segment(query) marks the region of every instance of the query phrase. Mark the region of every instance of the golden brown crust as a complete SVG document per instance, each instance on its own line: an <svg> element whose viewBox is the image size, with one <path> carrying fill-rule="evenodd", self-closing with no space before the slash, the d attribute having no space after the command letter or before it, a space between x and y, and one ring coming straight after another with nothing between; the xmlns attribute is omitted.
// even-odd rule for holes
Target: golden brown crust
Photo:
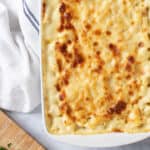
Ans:
<svg viewBox="0 0 150 150"><path fill-rule="evenodd" d="M54 0L56 1L45 0L43 4L42 27L43 80L44 96L45 100L45 111L47 127L50 132L56 134L88 134L112 132L145 132L150 131L150 89L149 85L150 71L150 64L149 60L150 56L149 50L150 46L150 40L149 36L150 32L150 14L149 10L150 6L150 2L146 0L145 1L139 0L114 1L112 0L108 1L98 0L93 1L89 0Z"/></svg>

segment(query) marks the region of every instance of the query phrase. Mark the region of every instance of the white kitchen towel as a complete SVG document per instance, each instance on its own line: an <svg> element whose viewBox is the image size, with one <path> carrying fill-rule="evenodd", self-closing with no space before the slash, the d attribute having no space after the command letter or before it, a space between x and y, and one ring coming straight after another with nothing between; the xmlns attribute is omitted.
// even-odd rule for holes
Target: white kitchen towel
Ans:
<svg viewBox="0 0 150 150"><path fill-rule="evenodd" d="M40 59L39 36L39 20L40 4L40 0L0 0L0 108L6 109L11 111L24 112L29 112L33 110L40 102Z"/></svg>

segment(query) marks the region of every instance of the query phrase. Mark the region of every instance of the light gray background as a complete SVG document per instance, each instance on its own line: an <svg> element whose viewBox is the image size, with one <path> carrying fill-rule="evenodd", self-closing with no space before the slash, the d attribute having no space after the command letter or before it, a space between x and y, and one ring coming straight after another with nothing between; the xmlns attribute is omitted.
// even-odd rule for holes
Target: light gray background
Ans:
<svg viewBox="0 0 150 150"><path fill-rule="evenodd" d="M40 105L36 110L29 114L23 114L11 112L7 112L10 117L12 118L22 127L42 144L49 150L150 150L150 138L138 143L125 146L112 148L86 148L74 146L57 142L55 140L48 138L44 132L42 120L41 109Z"/></svg>

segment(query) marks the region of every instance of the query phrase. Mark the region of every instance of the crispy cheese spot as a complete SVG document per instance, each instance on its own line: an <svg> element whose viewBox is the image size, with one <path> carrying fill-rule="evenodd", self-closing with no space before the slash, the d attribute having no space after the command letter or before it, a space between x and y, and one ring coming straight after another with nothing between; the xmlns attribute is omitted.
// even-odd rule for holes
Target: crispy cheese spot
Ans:
<svg viewBox="0 0 150 150"><path fill-rule="evenodd" d="M59 96L59 98L61 101L65 100L66 96L65 90L64 92L63 90Z"/></svg>
<svg viewBox="0 0 150 150"><path fill-rule="evenodd" d="M69 72L66 71L64 75L61 76L58 80L60 86L63 87L68 85L69 84L69 80L70 76Z"/></svg>
<svg viewBox="0 0 150 150"><path fill-rule="evenodd" d="M148 83L147 84L148 87L150 87L150 76L147 80Z"/></svg>
<svg viewBox="0 0 150 150"><path fill-rule="evenodd" d="M93 70L93 72L100 73L101 73L101 72L103 68L103 66L102 65L98 65L98 67Z"/></svg>
<svg viewBox="0 0 150 150"><path fill-rule="evenodd" d="M57 92L61 91L61 88L59 84L57 83L55 86L57 91L59 91Z"/></svg>
<svg viewBox="0 0 150 150"><path fill-rule="evenodd" d="M114 130L113 128L113 132L119 132L117 133L124 132L120 129L115 128Z"/></svg>
<svg viewBox="0 0 150 150"><path fill-rule="evenodd" d="M72 16L71 12L68 11L66 7L66 4L62 3L59 9L60 13L60 22L61 20L60 27L58 29L59 32L61 32L65 29L70 30L70 29L74 29L74 27L71 23Z"/></svg>
<svg viewBox="0 0 150 150"><path fill-rule="evenodd" d="M47 116L50 120L52 117L53 116L49 113L47 113Z"/></svg>
<svg viewBox="0 0 150 150"><path fill-rule="evenodd" d="M96 56L98 56L102 53L100 51L96 51Z"/></svg>
<svg viewBox="0 0 150 150"><path fill-rule="evenodd" d="M82 1L80 0L74 0L79 3L80 2Z"/></svg>
<svg viewBox="0 0 150 150"><path fill-rule="evenodd" d="M106 35L110 36L111 34L111 33L108 29L106 32Z"/></svg>
<svg viewBox="0 0 150 150"><path fill-rule="evenodd" d="M76 54L73 64L74 69L76 67L77 67L78 64L82 64L84 61L84 59L82 55L78 54L77 56Z"/></svg>
<svg viewBox="0 0 150 150"><path fill-rule="evenodd" d="M65 102L61 104L60 107L61 112L67 114L69 118L70 117L72 120L72 113L71 115L72 110L68 103L66 102Z"/></svg>
<svg viewBox="0 0 150 150"><path fill-rule="evenodd" d="M129 90L128 94L131 96L135 95L133 94L135 93L131 90Z"/></svg>
<svg viewBox="0 0 150 150"><path fill-rule="evenodd" d="M140 86L140 84L136 81L138 80L134 80L132 84L133 89L138 90L139 90Z"/></svg>
<svg viewBox="0 0 150 150"><path fill-rule="evenodd" d="M77 49L76 48L75 53L74 60L72 66L73 68L77 67L77 65L83 64L84 60L84 59L83 55L79 53Z"/></svg>
<svg viewBox="0 0 150 150"><path fill-rule="evenodd" d="M98 42L96 40L93 44L93 46L98 46Z"/></svg>
<svg viewBox="0 0 150 150"><path fill-rule="evenodd" d="M68 23L63 27L68 30L74 29L74 27L71 23Z"/></svg>
<svg viewBox="0 0 150 150"><path fill-rule="evenodd" d="M85 27L88 31L89 30L91 29L91 25L90 24L86 24Z"/></svg>
<svg viewBox="0 0 150 150"><path fill-rule="evenodd" d="M45 16L46 8L46 3L44 1L42 4L42 16L44 17Z"/></svg>
<svg viewBox="0 0 150 150"><path fill-rule="evenodd" d="M147 34L149 41L150 39L150 33Z"/></svg>
<svg viewBox="0 0 150 150"><path fill-rule="evenodd" d="M136 23L133 21L131 21L131 25L134 25Z"/></svg>
<svg viewBox="0 0 150 150"><path fill-rule="evenodd" d="M126 0L123 0L123 5L126 5L127 4Z"/></svg>
<svg viewBox="0 0 150 150"><path fill-rule="evenodd" d="M126 79L131 79L131 75L129 73L126 77Z"/></svg>
<svg viewBox="0 0 150 150"><path fill-rule="evenodd" d="M70 44L73 42L70 40L68 40L67 43Z"/></svg>
<svg viewBox="0 0 150 150"><path fill-rule="evenodd" d="M66 5L63 3L62 3L59 9L60 13L64 13L66 10Z"/></svg>
<svg viewBox="0 0 150 150"><path fill-rule="evenodd" d="M67 49L69 44L67 43L58 43L57 41L55 48L59 53L63 55L67 63L71 61L72 57L72 53L68 52ZM58 58L57 63L58 66L60 72L61 71L63 70L62 63Z"/></svg>
<svg viewBox="0 0 150 150"><path fill-rule="evenodd" d="M62 63L61 59L58 59L56 60L59 72L61 72L63 70Z"/></svg>
<svg viewBox="0 0 150 150"><path fill-rule="evenodd" d="M134 56L129 56L128 59L129 62L133 64L135 61L135 60Z"/></svg>
<svg viewBox="0 0 150 150"><path fill-rule="evenodd" d="M65 19L69 22L72 18L72 17L71 13L67 12L65 13L64 14L64 19Z"/></svg>
<svg viewBox="0 0 150 150"><path fill-rule="evenodd" d="M70 84L69 83L69 79L70 75L69 72L66 72L63 78L63 83L66 85Z"/></svg>
<svg viewBox="0 0 150 150"><path fill-rule="evenodd" d="M120 54L119 50L117 46L111 43L110 42L109 47L110 51L112 52L114 56L118 56Z"/></svg>
<svg viewBox="0 0 150 150"><path fill-rule="evenodd" d="M64 29L64 25L62 23L58 29L58 32L62 32Z"/></svg>
<svg viewBox="0 0 150 150"><path fill-rule="evenodd" d="M130 63L127 63L125 67L126 71L131 72L132 71L132 67Z"/></svg>
<svg viewBox="0 0 150 150"><path fill-rule="evenodd" d="M143 42L139 42L138 45L139 49L140 48L144 47L144 43Z"/></svg>
<svg viewBox="0 0 150 150"><path fill-rule="evenodd" d="M101 35L101 30L98 29L94 31L94 34L98 36Z"/></svg>
<svg viewBox="0 0 150 150"><path fill-rule="evenodd" d="M67 113L66 112L68 108L68 104L65 102L60 105L60 109L63 113Z"/></svg>
<svg viewBox="0 0 150 150"><path fill-rule="evenodd" d="M106 93L105 95L105 99L108 101L112 101L113 99L113 95L110 93Z"/></svg>
<svg viewBox="0 0 150 150"><path fill-rule="evenodd" d="M122 101L120 101L113 107L108 110L108 113L111 114L119 114L126 109L126 103L125 102L121 100Z"/></svg>
<svg viewBox="0 0 150 150"><path fill-rule="evenodd" d="M66 55L67 53L67 44L65 43L61 44L63 43L56 42L56 44L55 49L60 51L63 55Z"/></svg>

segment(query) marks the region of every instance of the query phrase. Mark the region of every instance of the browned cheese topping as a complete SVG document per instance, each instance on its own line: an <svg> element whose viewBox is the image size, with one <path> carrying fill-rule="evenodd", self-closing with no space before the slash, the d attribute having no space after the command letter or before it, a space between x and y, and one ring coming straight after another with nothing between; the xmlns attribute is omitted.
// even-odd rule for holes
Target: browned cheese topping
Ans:
<svg viewBox="0 0 150 150"><path fill-rule="evenodd" d="M150 2L146 0L75 0L44 0L42 12L42 32L42 36L44 68L44 85L48 101L47 112L50 115L51 123L48 127L50 132L58 134L77 133L81 133L85 134L103 132L137 132L150 131L150 45Z"/></svg>

